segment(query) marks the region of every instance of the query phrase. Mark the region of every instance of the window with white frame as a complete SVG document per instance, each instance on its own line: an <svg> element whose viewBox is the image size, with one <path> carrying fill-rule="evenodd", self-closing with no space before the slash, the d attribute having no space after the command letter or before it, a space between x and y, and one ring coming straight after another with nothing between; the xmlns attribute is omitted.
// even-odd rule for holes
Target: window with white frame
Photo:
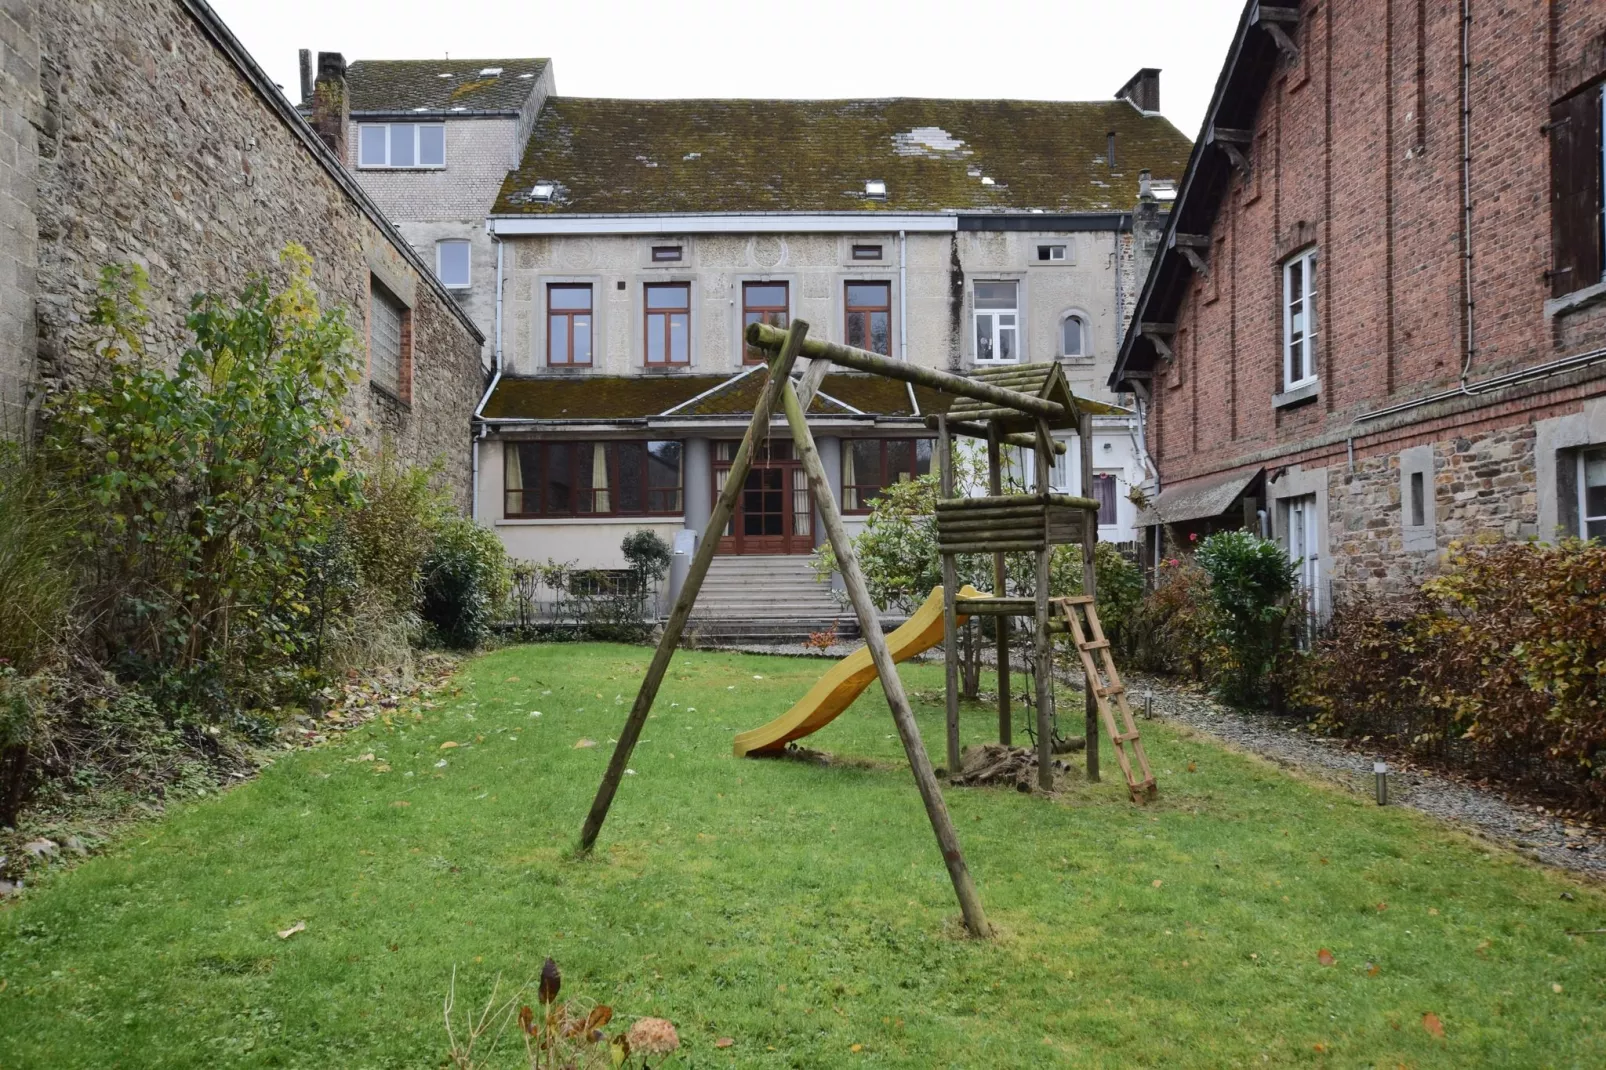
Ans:
<svg viewBox="0 0 1606 1070"><path fill-rule="evenodd" d="M437 243L437 276L447 288L466 288L470 286L470 242L466 240L444 240Z"/></svg>
<svg viewBox="0 0 1606 1070"><path fill-rule="evenodd" d="M1084 357L1090 355L1086 321L1078 314L1072 313L1064 316L1061 322L1060 335L1060 355L1066 357Z"/></svg>
<svg viewBox="0 0 1606 1070"><path fill-rule="evenodd" d="M975 358L978 363L1012 363L1019 360L1017 282L975 282Z"/></svg>
<svg viewBox="0 0 1606 1070"><path fill-rule="evenodd" d="M1578 465L1580 535L1585 538L1606 540L1606 447L1580 451Z"/></svg>
<svg viewBox="0 0 1606 1070"><path fill-rule="evenodd" d="M1283 390L1287 391L1315 382L1317 378L1315 354L1317 329L1316 308L1317 289L1316 282L1317 254L1312 247L1294 256L1283 264Z"/></svg>
<svg viewBox="0 0 1606 1070"><path fill-rule="evenodd" d="M376 123L360 125L358 165L363 168L441 168L445 167L444 123Z"/></svg>

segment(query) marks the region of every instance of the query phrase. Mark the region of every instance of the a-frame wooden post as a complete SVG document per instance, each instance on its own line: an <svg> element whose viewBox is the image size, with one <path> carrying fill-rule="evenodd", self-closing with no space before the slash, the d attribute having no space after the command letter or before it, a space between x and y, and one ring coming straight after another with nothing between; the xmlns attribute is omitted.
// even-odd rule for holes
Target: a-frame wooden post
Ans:
<svg viewBox="0 0 1606 1070"><path fill-rule="evenodd" d="M1011 617L999 616L993 619L996 636L996 663L999 743L1006 746L1012 745L1012 707L1009 642ZM988 494L995 497L1003 495L1002 478L1002 451L1001 432L997 421L988 421L987 457L988 461ZM1005 553L993 553L994 597L1007 597L1007 565Z"/></svg>
<svg viewBox="0 0 1606 1070"><path fill-rule="evenodd" d="M581 837L581 849L588 852L596 841L679 641L719 543L746 479L759 440L767 435L771 418L780 399L782 386L789 385L791 372L809 327L805 321L794 320L774 361L770 365L768 379L752 419L732 464L724 487L715 504L680 593L665 624L663 635L639 690L585 822Z"/></svg>
<svg viewBox="0 0 1606 1070"><path fill-rule="evenodd" d="M1095 692L1098 682L1096 676L1085 681L1085 713L1086 771L1089 782L1098 782L1100 778L1100 742L1098 702ZM1080 412L1078 426L1081 494L1085 498L1093 498L1093 426L1091 413ZM1096 586L1095 551L1099 518L1095 513L1084 517L1083 532L1083 594L1096 599Z"/></svg>
<svg viewBox="0 0 1606 1070"><path fill-rule="evenodd" d="M939 553L944 596L945 727L948 776L956 778L962 771L960 744L958 696L959 688L959 662L956 603L958 584L955 557L952 553ZM937 417L938 439L937 444L940 476L939 493L944 500L954 497L955 491L951 435L944 414Z"/></svg>
<svg viewBox="0 0 1606 1070"><path fill-rule="evenodd" d="M955 830L880 625L880 621L806 421L804 410L790 383L783 381L783 404L796 449L815 496L815 500L876 669L962 911L966 927L974 937L987 937L991 934L977 890L966 866Z"/></svg>

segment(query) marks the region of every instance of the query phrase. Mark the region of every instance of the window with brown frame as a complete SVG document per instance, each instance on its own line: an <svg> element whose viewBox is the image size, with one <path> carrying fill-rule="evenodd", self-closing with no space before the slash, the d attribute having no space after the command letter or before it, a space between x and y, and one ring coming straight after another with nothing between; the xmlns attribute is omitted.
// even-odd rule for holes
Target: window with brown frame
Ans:
<svg viewBox="0 0 1606 1070"><path fill-rule="evenodd" d="M690 283L648 284L644 289L645 363L649 366L669 366L690 364Z"/></svg>
<svg viewBox="0 0 1606 1070"><path fill-rule="evenodd" d="M784 330L789 324L788 283L784 282L747 282L743 284L743 331L752 323L764 323ZM770 356L764 351L744 343L744 363L750 364L765 363Z"/></svg>
<svg viewBox="0 0 1606 1070"><path fill-rule="evenodd" d="M1549 124L1551 177L1552 265L1549 273L1552 296L1561 296L1600 283L1606 275L1606 213L1603 209L1603 180L1606 176L1606 117L1606 86L1594 85L1551 105Z"/></svg>
<svg viewBox="0 0 1606 1070"><path fill-rule="evenodd" d="M930 474L934 440L924 439L846 439L842 441L842 495L844 512L866 513L886 487Z"/></svg>
<svg viewBox="0 0 1606 1070"><path fill-rule="evenodd" d="M892 353L891 330L890 282L847 282L846 288L845 313L846 317L845 336L848 345L890 357Z"/></svg>
<svg viewBox="0 0 1606 1070"><path fill-rule="evenodd" d="M509 442L504 453L504 515L509 518L546 518L647 515L679 515L682 511L682 443L675 441L635 441L569 442Z"/></svg>
<svg viewBox="0 0 1606 1070"><path fill-rule="evenodd" d="M590 366L592 362L593 334L592 288L590 284L548 284L547 362L550 367Z"/></svg>
<svg viewBox="0 0 1606 1070"><path fill-rule="evenodd" d="M411 400L412 344L411 310L375 277L370 276L369 338L369 373L371 384L405 404Z"/></svg>
<svg viewBox="0 0 1606 1070"><path fill-rule="evenodd" d="M858 261L879 261L883 259L883 246L879 244L853 244L851 250L851 259Z"/></svg>
<svg viewBox="0 0 1606 1070"><path fill-rule="evenodd" d="M651 251L651 259L653 263L667 263L680 262L683 258L682 246L676 245L665 245L661 246L652 246Z"/></svg>

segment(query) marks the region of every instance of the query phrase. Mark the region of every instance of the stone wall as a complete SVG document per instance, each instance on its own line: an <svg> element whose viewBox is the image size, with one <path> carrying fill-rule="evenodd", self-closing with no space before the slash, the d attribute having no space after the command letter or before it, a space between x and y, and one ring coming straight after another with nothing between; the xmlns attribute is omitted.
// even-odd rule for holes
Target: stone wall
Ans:
<svg viewBox="0 0 1606 1070"><path fill-rule="evenodd" d="M1479 434L1436 441L1423 447L1359 460L1352 475L1342 463L1328 468L1329 546L1333 595L1337 602L1359 593L1397 593L1421 582L1435 571L1451 543L1484 539L1523 540L1539 534L1534 427L1525 423ZM1406 503L1409 481L1401 476L1417 463L1426 471L1426 540L1408 528L1411 518Z"/></svg>
<svg viewBox="0 0 1606 1070"><path fill-rule="evenodd" d="M35 375L35 333L34 312L37 253L37 165L38 149L36 125L43 121L40 87L40 51L33 5L29 0L0 1L0 438L14 437L26 431Z"/></svg>
<svg viewBox="0 0 1606 1070"><path fill-rule="evenodd" d="M343 307L364 339L371 277L378 277L414 311L412 406L402 405L365 386L352 394L353 423L370 447L389 432L399 453L412 462L442 461L450 488L465 505L469 497L469 424L482 386L479 333L446 293L300 122L266 95L272 88L201 0L105 0L96 4L50 3L34 7L43 51L43 135L39 147L39 366L46 383L69 383L95 373L94 335L88 324L98 273L104 263L136 261L149 270L156 351L172 357L187 340L181 319L192 293L234 291L252 274L276 274L279 253L289 242L304 245L315 259L314 279L325 307Z"/></svg>

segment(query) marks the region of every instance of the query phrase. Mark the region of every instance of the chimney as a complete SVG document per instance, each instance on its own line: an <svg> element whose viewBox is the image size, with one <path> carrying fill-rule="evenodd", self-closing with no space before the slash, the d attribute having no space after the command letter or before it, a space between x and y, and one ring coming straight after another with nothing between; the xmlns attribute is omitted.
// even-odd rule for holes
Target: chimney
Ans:
<svg viewBox="0 0 1606 1070"><path fill-rule="evenodd" d="M300 104L310 104L313 96L314 74L312 52L308 49L299 49L300 91Z"/></svg>
<svg viewBox="0 0 1606 1070"><path fill-rule="evenodd" d="M321 139L344 165L347 161L346 145L349 122L349 101L345 74L346 66L343 54L336 52L319 52L317 76L312 95L311 124Z"/></svg>
<svg viewBox="0 0 1606 1070"><path fill-rule="evenodd" d="M1152 188L1152 175L1150 170L1145 168L1139 171L1139 199L1146 202L1155 200Z"/></svg>
<svg viewBox="0 0 1606 1070"><path fill-rule="evenodd" d="M1142 68L1115 93L1116 99L1125 99L1144 112L1160 112L1160 70L1156 68Z"/></svg>

